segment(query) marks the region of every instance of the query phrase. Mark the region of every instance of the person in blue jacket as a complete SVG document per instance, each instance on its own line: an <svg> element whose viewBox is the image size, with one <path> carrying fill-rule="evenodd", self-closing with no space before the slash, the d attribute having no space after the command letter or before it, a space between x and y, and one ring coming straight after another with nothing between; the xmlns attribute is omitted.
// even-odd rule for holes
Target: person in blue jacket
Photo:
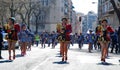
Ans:
<svg viewBox="0 0 120 70"><path fill-rule="evenodd" d="M89 30L90 33L87 35L88 43L89 45L88 50L90 53L93 47L94 40L95 38L94 37L94 33L93 35L92 30Z"/></svg>
<svg viewBox="0 0 120 70"><path fill-rule="evenodd" d="M81 49L83 45L84 37L81 32L80 35L78 37L78 44L80 49Z"/></svg>
<svg viewBox="0 0 120 70"><path fill-rule="evenodd" d="M112 54L115 47L115 52L117 55L118 51L118 39L117 30L114 30L116 31L112 34L111 35L111 40L112 38L111 42L112 42L111 52Z"/></svg>

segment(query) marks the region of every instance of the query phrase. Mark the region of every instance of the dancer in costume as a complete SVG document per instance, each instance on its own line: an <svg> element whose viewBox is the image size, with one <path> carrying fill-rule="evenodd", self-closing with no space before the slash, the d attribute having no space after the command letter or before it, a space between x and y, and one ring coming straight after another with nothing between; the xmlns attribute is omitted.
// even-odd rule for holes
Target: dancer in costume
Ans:
<svg viewBox="0 0 120 70"><path fill-rule="evenodd" d="M105 62L105 58L107 57L108 53L108 45L110 41L110 33L114 31L112 29L108 24L108 22L105 18L102 22L100 27L99 28L99 35L100 33L98 40L100 44L102 53L101 54L101 61Z"/></svg>
<svg viewBox="0 0 120 70"><path fill-rule="evenodd" d="M70 24L68 24L68 19L66 18L62 18L62 24L57 25L57 31L59 34L58 39L60 43L60 52L62 55L62 61L67 61L68 57L67 59L67 55L68 47L67 47L70 41L70 33L72 32L72 28Z"/></svg>
<svg viewBox="0 0 120 70"><path fill-rule="evenodd" d="M15 18L14 17L10 17L12 18L9 18L9 22L8 23L5 27L5 31L9 34L6 35L6 39L8 40L8 46L9 56L9 60L13 60L11 58L11 51L13 51L13 59L15 59L15 45L18 39L17 33L20 31L20 27L18 23L17 25L15 22Z"/></svg>

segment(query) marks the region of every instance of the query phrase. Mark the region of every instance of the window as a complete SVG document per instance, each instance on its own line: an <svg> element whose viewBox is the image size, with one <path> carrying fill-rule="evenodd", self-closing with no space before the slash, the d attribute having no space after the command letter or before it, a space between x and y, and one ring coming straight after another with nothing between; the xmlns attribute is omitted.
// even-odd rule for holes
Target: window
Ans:
<svg viewBox="0 0 120 70"><path fill-rule="evenodd" d="M48 0L41 0L43 6L48 6L49 2L48 4Z"/></svg>
<svg viewBox="0 0 120 70"><path fill-rule="evenodd" d="M64 8L62 6L61 8L61 12L64 12Z"/></svg>
<svg viewBox="0 0 120 70"><path fill-rule="evenodd" d="M48 6L48 0L44 0L44 6Z"/></svg>
<svg viewBox="0 0 120 70"><path fill-rule="evenodd" d="M41 0L42 5L44 6L44 0Z"/></svg>

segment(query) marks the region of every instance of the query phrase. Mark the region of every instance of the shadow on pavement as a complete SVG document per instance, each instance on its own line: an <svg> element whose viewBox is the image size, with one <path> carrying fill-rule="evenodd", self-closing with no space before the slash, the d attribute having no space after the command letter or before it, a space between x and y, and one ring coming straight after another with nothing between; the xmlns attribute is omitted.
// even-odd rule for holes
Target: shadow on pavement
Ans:
<svg viewBox="0 0 120 70"><path fill-rule="evenodd" d="M105 66L116 65L111 63L105 62L100 62L102 63L97 63L97 65L105 65Z"/></svg>
<svg viewBox="0 0 120 70"><path fill-rule="evenodd" d="M60 55L60 52L56 54L56 57L62 57L62 55Z"/></svg>
<svg viewBox="0 0 120 70"><path fill-rule="evenodd" d="M53 64L69 64L69 62L65 62L60 61L56 62L53 62Z"/></svg>
<svg viewBox="0 0 120 70"><path fill-rule="evenodd" d="M60 55L60 52L59 52L55 55Z"/></svg>
<svg viewBox="0 0 120 70"><path fill-rule="evenodd" d="M0 63L8 63L13 62L13 60L1 60Z"/></svg>
<svg viewBox="0 0 120 70"><path fill-rule="evenodd" d="M21 54L17 54L16 57L16 58L23 57Z"/></svg>
<svg viewBox="0 0 120 70"><path fill-rule="evenodd" d="M57 55L56 57L63 57L61 55Z"/></svg>

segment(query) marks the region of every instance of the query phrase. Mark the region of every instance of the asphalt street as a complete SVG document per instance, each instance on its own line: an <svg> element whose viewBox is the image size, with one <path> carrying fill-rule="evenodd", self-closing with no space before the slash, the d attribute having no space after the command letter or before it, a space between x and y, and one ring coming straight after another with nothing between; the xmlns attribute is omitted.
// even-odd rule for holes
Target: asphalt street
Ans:
<svg viewBox="0 0 120 70"><path fill-rule="evenodd" d="M68 51L68 61L66 62L61 62L61 58L62 59L59 54L59 44L58 44L55 49L51 49L51 47L41 48L40 44L39 47L33 46L31 51L27 51L27 55L23 57L20 54L20 49L17 49L16 52L16 59L12 61L9 61L8 58L8 52L7 50L3 50L2 53L2 55L4 59L0 60L0 70L119 70L120 68L120 61L119 63L120 58L120 54L109 54L109 56L106 61L108 62L104 63L101 63L100 58L101 52L98 50L93 50L92 53L89 53L87 49L88 47L88 45L84 45L81 51L80 49L79 49L76 43L73 47L72 45Z"/></svg>

